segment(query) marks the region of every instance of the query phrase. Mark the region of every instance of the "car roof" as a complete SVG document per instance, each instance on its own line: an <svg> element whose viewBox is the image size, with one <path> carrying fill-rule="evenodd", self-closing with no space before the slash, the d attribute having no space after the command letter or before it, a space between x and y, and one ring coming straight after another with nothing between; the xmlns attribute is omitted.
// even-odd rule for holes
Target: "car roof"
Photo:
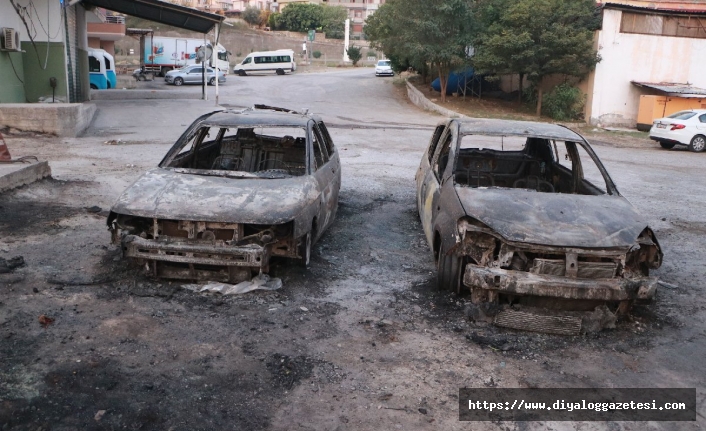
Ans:
<svg viewBox="0 0 706 431"><path fill-rule="evenodd" d="M460 124L460 135L474 134L478 134L504 136L523 136L583 142L584 140L579 134L564 126L548 123L496 119L474 118L455 119Z"/></svg>
<svg viewBox="0 0 706 431"><path fill-rule="evenodd" d="M272 107L266 107L262 108L250 108L243 110L234 110L216 111L202 121L202 125L219 126L244 127L273 126L296 127L306 127L309 120L321 121L320 117L311 114L298 112Z"/></svg>

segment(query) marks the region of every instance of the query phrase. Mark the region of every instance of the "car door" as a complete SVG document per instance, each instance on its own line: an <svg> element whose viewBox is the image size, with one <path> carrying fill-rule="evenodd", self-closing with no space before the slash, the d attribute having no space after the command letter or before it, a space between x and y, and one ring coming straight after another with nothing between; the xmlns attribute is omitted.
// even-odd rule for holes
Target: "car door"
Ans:
<svg viewBox="0 0 706 431"><path fill-rule="evenodd" d="M330 169L333 175L333 179L331 185L331 197L333 209L330 217L331 221L335 218L338 206L339 191L341 186L341 172L340 157L326 126L322 121L318 121L317 124L318 128L321 133L324 144L329 155L329 160L327 168Z"/></svg>
<svg viewBox="0 0 706 431"><path fill-rule="evenodd" d="M416 175L418 207L421 222L430 247L433 247L432 204L434 199L434 195L438 194L440 181L439 175L433 169L433 164L438 157L437 150L440 146L438 144L448 137L449 123L438 125L434 132L428 148L422 158L419 169Z"/></svg>
<svg viewBox="0 0 706 431"><path fill-rule="evenodd" d="M702 134L706 132L706 113L699 115L697 120L696 125L697 130Z"/></svg>
<svg viewBox="0 0 706 431"><path fill-rule="evenodd" d="M192 83L198 83L202 82L202 67L196 67L189 69L187 75L186 73L186 77L185 82Z"/></svg>
<svg viewBox="0 0 706 431"><path fill-rule="evenodd" d="M334 198L333 187L337 169L332 169L332 161L329 156L328 151L324 143L324 139L321 132L315 124L311 121L309 133L311 134L312 150L312 166L314 170L313 174L317 182L320 193L319 206L317 213L317 231L313 240L316 240L331 222L336 202Z"/></svg>

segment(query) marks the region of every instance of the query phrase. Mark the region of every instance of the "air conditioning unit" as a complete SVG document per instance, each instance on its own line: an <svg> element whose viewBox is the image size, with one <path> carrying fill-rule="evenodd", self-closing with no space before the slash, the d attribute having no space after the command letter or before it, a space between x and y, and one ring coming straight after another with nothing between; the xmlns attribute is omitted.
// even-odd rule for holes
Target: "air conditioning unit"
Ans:
<svg viewBox="0 0 706 431"><path fill-rule="evenodd" d="M1 29L0 38L0 48L7 50L20 51L20 37L19 33L13 28L8 28L6 27Z"/></svg>

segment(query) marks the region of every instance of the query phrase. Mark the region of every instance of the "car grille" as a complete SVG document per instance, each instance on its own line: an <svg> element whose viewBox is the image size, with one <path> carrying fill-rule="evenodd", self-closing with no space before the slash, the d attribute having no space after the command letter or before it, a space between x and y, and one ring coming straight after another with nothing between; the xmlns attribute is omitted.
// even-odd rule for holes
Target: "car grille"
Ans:
<svg viewBox="0 0 706 431"><path fill-rule="evenodd" d="M616 276L618 265L616 262L590 262L577 260L575 264L577 265L576 274L576 278L595 279L612 278ZM557 259L535 258L529 272L536 274L563 276L567 276L567 267L566 260L562 259Z"/></svg>

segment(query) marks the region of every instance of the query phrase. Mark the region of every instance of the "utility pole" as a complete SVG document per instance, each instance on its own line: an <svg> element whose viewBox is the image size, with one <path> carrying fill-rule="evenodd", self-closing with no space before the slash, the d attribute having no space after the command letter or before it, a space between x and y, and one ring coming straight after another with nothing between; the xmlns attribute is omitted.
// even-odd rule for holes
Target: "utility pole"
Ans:
<svg viewBox="0 0 706 431"><path fill-rule="evenodd" d="M344 44L343 61L345 62L349 62L350 60L347 51L349 47L349 39L350 23L350 19L346 19L345 22Z"/></svg>

